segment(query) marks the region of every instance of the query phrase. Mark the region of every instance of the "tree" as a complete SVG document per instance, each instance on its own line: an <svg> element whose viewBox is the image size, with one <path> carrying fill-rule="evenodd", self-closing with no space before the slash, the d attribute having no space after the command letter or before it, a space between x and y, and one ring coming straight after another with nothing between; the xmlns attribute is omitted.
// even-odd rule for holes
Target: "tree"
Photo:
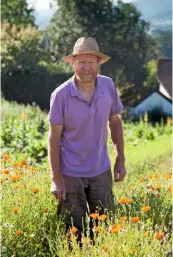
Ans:
<svg viewBox="0 0 173 257"><path fill-rule="evenodd" d="M157 61L155 60L149 60L151 61L147 62L145 66L147 71L147 75L146 82L145 80L143 84L145 87L149 87L158 88L159 83L157 79Z"/></svg>
<svg viewBox="0 0 173 257"><path fill-rule="evenodd" d="M34 10L33 8L28 8L28 5L26 0L1 0L1 15L2 13L1 22L3 24L7 23L11 25L16 24L14 25L20 26L35 25L35 19L33 14Z"/></svg>
<svg viewBox="0 0 173 257"><path fill-rule="evenodd" d="M73 0L69 1L65 0L56 0L59 7L52 19L47 31L51 39L52 45L52 49L54 49L55 57L56 61L60 61L63 56L71 54L75 41L82 36L92 36L98 41L101 51L112 57L110 61L102 66L102 72L116 80L118 74L123 73L123 78L130 83L134 83L138 86L141 86L145 78L146 74L144 65L148 60L152 59L156 56L154 50L154 41L145 34L149 28L149 24L141 19L141 14L137 10L133 4L126 4L120 1L114 6L111 0Z"/></svg>

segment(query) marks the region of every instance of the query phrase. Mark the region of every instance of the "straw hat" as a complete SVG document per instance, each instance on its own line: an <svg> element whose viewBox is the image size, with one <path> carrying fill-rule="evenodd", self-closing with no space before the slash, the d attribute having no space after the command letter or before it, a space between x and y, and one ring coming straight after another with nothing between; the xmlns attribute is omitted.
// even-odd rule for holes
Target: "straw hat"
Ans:
<svg viewBox="0 0 173 257"><path fill-rule="evenodd" d="M67 62L71 63L74 57L78 55L85 55L89 54L91 55L98 56L100 59L100 64L102 64L108 61L111 57L105 55L99 51L99 47L95 39L91 37L86 38L84 37L80 37L76 42L73 49L73 53L70 55L63 57L63 59L66 63Z"/></svg>

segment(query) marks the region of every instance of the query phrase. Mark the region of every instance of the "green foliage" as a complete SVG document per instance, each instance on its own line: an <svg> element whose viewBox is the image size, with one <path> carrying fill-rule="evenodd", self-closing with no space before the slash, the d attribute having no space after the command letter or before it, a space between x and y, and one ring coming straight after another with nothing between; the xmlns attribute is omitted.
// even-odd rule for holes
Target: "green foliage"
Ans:
<svg viewBox="0 0 173 257"><path fill-rule="evenodd" d="M134 6L133 4L126 4L120 1L114 6L111 1L106 0L98 1L93 1L89 0L81 1L71 0L73 1L57 1L58 7L59 7L52 19L49 27L48 25L47 33L50 37L52 50L54 48L55 59L59 60L66 55L71 54L75 41L82 36L90 36L95 37L99 44L101 51L112 57L110 61L104 65L101 69L104 74L112 77L115 79L117 71L123 72L125 81L130 83L134 83L140 86L145 76L145 69L143 66L145 62L155 56L154 41L146 36L146 32L149 27L148 23L141 19L141 15Z"/></svg>
<svg viewBox="0 0 173 257"><path fill-rule="evenodd" d="M1 21L4 24L9 23L11 26L15 24L15 25L20 26L34 25L35 24L35 20L33 12L34 12L34 9L32 8L28 8L28 4L26 0L11 0L5 1L7 0L1 0L1 14L2 12Z"/></svg>
<svg viewBox="0 0 173 257"><path fill-rule="evenodd" d="M157 85L158 87L159 82L158 84L157 75L157 60L152 60L148 61L145 65L145 67L147 72L147 76L146 81L144 81L143 85L147 87L155 87L155 89Z"/></svg>
<svg viewBox="0 0 173 257"><path fill-rule="evenodd" d="M20 72L28 71L33 72L37 70L39 65L39 61L51 61L51 56L49 50L46 48L42 48L41 45L43 38L42 33L35 28L31 26L27 26L26 28L19 28L14 24L11 28L9 24L2 24L2 48L1 52L2 56L1 64L2 70L2 76L6 75L10 76L15 71L22 71Z"/></svg>

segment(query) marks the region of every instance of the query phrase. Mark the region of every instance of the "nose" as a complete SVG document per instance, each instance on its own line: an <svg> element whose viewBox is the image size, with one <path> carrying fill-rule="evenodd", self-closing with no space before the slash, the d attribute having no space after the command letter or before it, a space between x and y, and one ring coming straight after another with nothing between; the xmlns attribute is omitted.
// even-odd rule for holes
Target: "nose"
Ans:
<svg viewBox="0 0 173 257"><path fill-rule="evenodd" d="M90 63L85 63L83 66L84 69L87 70L91 68L91 67Z"/></svg>

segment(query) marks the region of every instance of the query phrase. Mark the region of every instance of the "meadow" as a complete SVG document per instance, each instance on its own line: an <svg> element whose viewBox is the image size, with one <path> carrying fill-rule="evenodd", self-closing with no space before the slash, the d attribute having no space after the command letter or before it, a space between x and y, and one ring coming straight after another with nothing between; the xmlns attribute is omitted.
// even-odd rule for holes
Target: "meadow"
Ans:
<svg viewBox="0 0 173 257"><path fill-rule="evenodd" d="M110 213L99 216L97 212L91 215L95 223L93 230L95 237L95 246L92 245L89 236L83 237L83 246L81 250L76 243L76 228L72 227L69 233L73 251L69 251L66 237L61 219L56 217L57 202L50 193L50 184L49 169L47 161L47 137L48 127L47 114L43 112L36 106L24 106L2 100L2 123L1 136L2 140L1 173L2 204L1 219L1 256L6 257L85 257L107 256L112 257L160 257L169 256L172 242L171 238L172 194L172 163L171 159L172 149L171 122L169 118L166 124L161 123L153 126L148 122L147 115L138 123L123 122L125 141L125 148L127 175L126 179L120 183L114 183L113 189L115 197L115 213ZM115 156L114 150L109 136L108 141L109 153L113 167ZM87 217L88 222L91 217Z"/></svg>

